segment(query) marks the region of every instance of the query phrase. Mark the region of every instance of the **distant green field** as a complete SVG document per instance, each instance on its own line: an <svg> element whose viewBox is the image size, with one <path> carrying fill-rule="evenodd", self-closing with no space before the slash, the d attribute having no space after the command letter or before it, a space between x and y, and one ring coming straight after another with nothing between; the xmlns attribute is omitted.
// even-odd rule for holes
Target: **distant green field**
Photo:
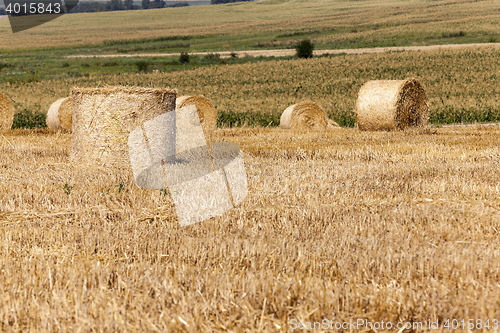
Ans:
<svg viewBox="0 0 500 333"><path fill-rule="evenodd" d="M71 53L108 53L118 51L109 42L130 41L120 47L124 52L141 52L146 48L151 51L173 51L184 49L191 51L244 50L260 48L289 48L302 38L311 38L318 48L331 49L388 46L421 45L499 41L498 23L500 19L500 10L497 0L486 0L479 2L471 0L389 0L382 2L375 0L352 1L348 0L268 0L260 2L247 2L223 5L197 6L148 10L90 13L66 15L36 28L13 34L6 19L0 19L1 47L4 51L65 48L70 48ZM183 37L187 41L181 45L174 37ZM142 49L137 48L138 44L143 44Z"/></svg>

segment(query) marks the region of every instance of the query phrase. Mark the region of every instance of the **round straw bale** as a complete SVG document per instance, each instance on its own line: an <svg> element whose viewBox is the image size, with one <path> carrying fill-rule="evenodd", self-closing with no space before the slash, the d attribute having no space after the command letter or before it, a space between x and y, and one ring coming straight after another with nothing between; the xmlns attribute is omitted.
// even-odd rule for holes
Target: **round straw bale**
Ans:
<svg viewBox="0 0 500 333"><path fill-rule="evenodd" d="M51 105L47 114L47 126L52 129L64 129L70 131L72 126L72 99L69 97L59 99Z"/></svg>
<svg viewBox="0 0 500 333"><path fill-rule="evenodd" d="M285 109L280 118L280 126L284 128L313 129L323 129L335 127L339 127L339 125L332 120L328 118L326 114L323 110L317 103L310 101L304 101L299 103L292 105Z"/></svg>
<svg viewBox="0 0 500 333"><path fill-rule="evenodd" d="M11 101L8 97L1 93L0 94L0 132L4 132L10 130L12 127L15 110Z"/></svg>
<svg viewBox="0 0 500 333"><path fill-rule="evenodd" d="M328 124L327 123L327 128L340 128L340 127L336 122L331 119L328 118L327 120Z"/></svg>
<svg viewBox="0 0 500 333"><path fill-rule="evenodd" d="M410 127L425 127L429 117L429 107L426 94L418 80L414 79L407 79L405 80L388 80L368 81L360 89L356 103L355 113L358 126L360 130L385 130L404 129Z"/></svg>
<svg viewBox="0 0 500 333"><path fill-rule="evenodd" d="M193 96L181 96L176 99L176 109L181 108L190 105L195 105L197 109L200 122L205 134L209 134L216 129L217 123L217 112L214 106L209 99L203 96L199 95Z"/></svg>
<svg viewBox="0 0 500 333"><path fill-rule="evenodd" d="M128 147L129 134L140 125L144 128L143 123L163 114L175 110L176 91L168 88L156 89L150 88L115 86L109 86L102 88L73 88L71 92L73 104L72 143L70 158L73 163L78 166L117 167L131 170ZM175 132L175 121L172 125Z"/></svg>
<svg viewBox="0 0 500 333"><path fill-rule="evenodd" d="M58 112L60 104L65 100L65 98L61 98L51 104L47 113L46 122L48 128L53 129L59 129L60 127L60 123L59 116Z"/></svg>
<svg viewBox="0 0 500 333"><path fill-rule="evenodd" d="M72 99L70 98L66 98L61 104L59 108L59 114L60 126L64 129L70 131L71 131L72 127L72 110L73 106Z"/></svg>

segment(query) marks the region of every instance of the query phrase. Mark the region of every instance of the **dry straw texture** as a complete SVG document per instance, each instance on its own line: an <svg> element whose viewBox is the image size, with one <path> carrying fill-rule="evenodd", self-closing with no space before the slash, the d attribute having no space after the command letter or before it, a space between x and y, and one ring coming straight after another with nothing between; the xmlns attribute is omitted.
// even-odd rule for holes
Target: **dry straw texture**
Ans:
<svg viewBox="0 0 500 333"><path fill-rule="evenodd" d="M385 130L404 129L410 127L422 127L426 126L429 116L429 108L426 93L417 79L407 79L405 80L387 80L369 81L362 86L359 92L355 110L357 122L360 130Z"/></svg>
<svg viewBox="0 0 500 333"><path fill-rule="evenodd" d="M60 126L64 129L70 131L71 131L72 127L72 110L73 106L72 99L70 98L66 98L61 104L59 108L59 114Z"/></svg>
<svg viewBox="0 0 500 333"><path fill-rule="evenodd" d="M52 129L62 129L70 131L72 128L72 99L69 97L59 99L51 105L48 111L47 116L47 126Z"/></svg>
<svg viewBox="0 0 500 333"><path fill-rule="evenodd" d="M8 97L1 93L0 94L0 132L4 132L10 130L12 126L15 110L11 101Z"/></svg>
<svg viewBox="0 0 500 333"><path fill-rule="evenodd" d="M73 118L71 160L77 165L90 165L108 167L124 167L129 169L128 136L132 130L157 116L175 109L176 90L165 88L159 89L135 87L112 86L101 88L75 88L71 91L74 109Z"/></svg>
<svg viewBox="0 0 500 333"><path fill-rule="evenodd" d="M347 128L336 131L298 131L292 136L283 128L233 128L214 131L214 142L234 142L243 150L248 178L248 196L240 205L218 217L186 227L180 227L171 194L138 188L133 180L111 170L101 174L91 167L76 174L68 162L71 134L46 130L14 130L0 137L3 165L0 169L0 332L180 332L190 333L221 332L273 333L278 332L337 332L341 330L291 330L291 320L321 322L324 318L338 322L368 318L368 322L393 322L393 329L378 332L395 332L398 321L443 322L442 318L480 318L484 321L500 318L500 247L500 187L500 126L416 130L412 131L370 132ZM429 332L427 326L402 332ZM374 332L361 326L355 333Z"/></svg>
<svg viewBox="0 0 500 333"><path fill-rule="evenodd" d="M328 128L339 127L339 125L332 120L328 118L324 111L317 103L310 101L305 101L289 106L282 114L280 120L280 124L282 128L315 129L324 129Z"/></svg>
<svg viewBox="0 0 500 333"><path fill-rule="evenodd" d="M47 122L47 127L51 129L59 129L60 127L59 112L59 108L61 104L66 98L61 98L51 104L47 113L46 124Z"/></svg>
<svg viewBox="0 0 500 333"><path fill-rule="evenodd" d="M203 96L199 95L198 96L182 96L176 99L176 107L177 109L191 105L195 105L198 111L198 115L203 129L206 135L212 133L216 129L217 121L217 112L214 106L209 99Z"/></svg>

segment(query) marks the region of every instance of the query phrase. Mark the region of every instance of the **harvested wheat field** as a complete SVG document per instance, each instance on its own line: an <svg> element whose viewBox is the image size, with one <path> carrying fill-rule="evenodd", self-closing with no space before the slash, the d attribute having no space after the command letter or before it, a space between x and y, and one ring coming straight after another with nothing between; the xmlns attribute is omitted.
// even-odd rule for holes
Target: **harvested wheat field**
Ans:
<svg viewBox="0 0 500 333"><path fill-rule="evenodd" d="M214 131L214 140L238 143L244 153L250 194L242 204L218 217L186 227L180 227L168 191L138 189L131 177L90 168L76 172L70 164L71 134L46 130L14 130L1 137L0 228L0 324L3 331L158 332L267 332L290 331L301 322L365 320L381 323L418 322L424 323L457 319L490 321L500 319L500 252L497 247L500 241L500 126L462 128L441 128L386 132L364 132L354 129L306 133L292 130L255 128L227 129ZM363 326L355 331L367 331Z"/></svg>

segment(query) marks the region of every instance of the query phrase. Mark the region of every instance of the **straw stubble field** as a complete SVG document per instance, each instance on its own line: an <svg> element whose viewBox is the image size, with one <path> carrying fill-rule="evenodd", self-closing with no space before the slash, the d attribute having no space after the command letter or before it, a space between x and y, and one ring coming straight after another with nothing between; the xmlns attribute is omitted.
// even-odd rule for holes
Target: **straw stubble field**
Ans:
<svg viewBox="0 0 500 333"><path fill-rule="evenodd" d="M0 319L2 331L181 331L185 332L216 331L248 332L290 330L291 319L306 321L364 319L387 322L455 319L500 319L499 303L500 253L498 249L500 224L499 199L500 128L496 126L428 129L399 132L362 132L355 129L336 129L306 133L281 129L249 128L216 130L212 139L237 143L244 152L250 193L244 203L220 216L182 229L178 224L170 197L165 192L138 189L129 175L89 169L77 172L69 162L70 134L46 130L16 130L1 136L0 231Z"/></svg>

